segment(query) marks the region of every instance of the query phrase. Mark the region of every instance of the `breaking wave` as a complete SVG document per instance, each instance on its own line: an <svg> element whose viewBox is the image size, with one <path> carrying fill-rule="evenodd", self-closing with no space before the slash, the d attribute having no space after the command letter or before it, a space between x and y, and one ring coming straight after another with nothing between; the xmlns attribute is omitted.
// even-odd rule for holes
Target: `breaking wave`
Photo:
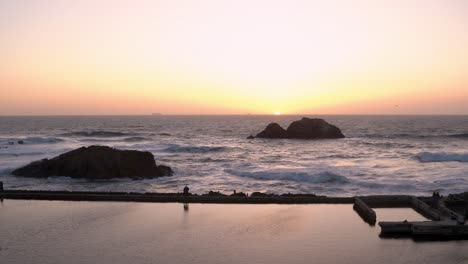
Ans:
<svg viewBox="0 0 468 264"><path fill-rule="evenodd" d="M423 152L416 155L417 159L422 162L448 162L452 161L459 162L468 162L468 153L451 153L441 152L437 153L427 152Z"/></svg>
<svg viewBox="0 0 468 264"><path fill-rule="evenodd" d="M61 136L70 137L122 137L135 135L133 134L120 132L106 131L79 131L77 132L73 132L61 134Z"/></svg>
<svg viewBox="0 0 468 264"><path fill-rule="evenodd" d="M163 150L167 152L178 153L200 153L219 152L227 151L232 148L220 146L213 147L211 146L184 146L174 145Z"/></svg>
<svg viewBox="0 0 468 264"><path fill-rule="evenodd" d="M235 176L252 178L262 180L283 180L299 182L318 183L348 183L349 179L344 176L326 171L318 173L295 172L289 171L255 171L253 172L239 171L231 169L225 169L224 172L228 173Z"/></svg>

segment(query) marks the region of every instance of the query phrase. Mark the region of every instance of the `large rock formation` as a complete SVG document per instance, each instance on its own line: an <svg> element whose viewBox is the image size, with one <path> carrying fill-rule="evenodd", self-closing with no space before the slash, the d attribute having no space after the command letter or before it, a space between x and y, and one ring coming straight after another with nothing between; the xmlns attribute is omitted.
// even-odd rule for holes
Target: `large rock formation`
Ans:
<svg viewBox="0 0 468 264"><path fill-rule="evenodd" d="M149 152L144 152L132 150L120 150L104 146L92 146L88 147L83 147L63 154L51 159L45 159L37 161L13 171L12 174L17 176L34 177L67 176L74 178L103 179L127 177L132 178L152 178L164 176L170 176L174 173L170 167L161 165L157 166L153 155Z"/></svg>
<svg viewBox="0 0 468 264"><path fill-rule="evenodd" d="M305 117L298 121L293 121L287 129L287 133L290 138L308 139L321 138L344 138L344 136L339 128L326 122L325 120L321 119L311 119Z"/></svg>
<svg viewBox="0 0 468 264"><path fill-rule="evenodd" d="M321 119L313 119L305 117L298 121L295 121L289 125L286 131L279 125L275 123L272 123L267 126L265 130L255 136L261 138L278 138L301 139L310 139L333 138L344 138L344 136L339 128L326 122L325 120Z"/></svg>
<svg viewBox="0 0 468 264"><path fill-rule="evenodd" d="M270 123L263 131L256 135L256 137L263 138L288 138L288 134L287 131L278 124L276 123Z"/></svg>

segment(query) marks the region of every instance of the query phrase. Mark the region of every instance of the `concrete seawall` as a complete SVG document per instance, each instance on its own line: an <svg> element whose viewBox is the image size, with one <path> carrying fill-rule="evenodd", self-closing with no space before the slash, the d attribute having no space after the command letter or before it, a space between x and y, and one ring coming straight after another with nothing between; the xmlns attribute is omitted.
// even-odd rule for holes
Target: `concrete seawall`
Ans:
<svg viewBox="0 0 468 264"><path fill-rule="evenodd" d="M205 203L260 204L350 204L354 203L354 197L347 197L303 196L296 195L292 197L286 196L246 197L224 196L194 195L186 195L179 193L136 193L114 192L79 192L57 191L37 191L15 190L5 190L0 193L0 197L4 199L22 199L45 200L83 201L110 201L133 202L158 202Z"/></svg>
<svg viewBox="0 0 468 264"><path fill-rule="evenodd" d="M367 222L371 225L373 225L376 223L377 215L376 217L376 212L365 203L361 198L357 197L356 196L355 200L353 208L354 208L363 219L363 220Z"/></svg>

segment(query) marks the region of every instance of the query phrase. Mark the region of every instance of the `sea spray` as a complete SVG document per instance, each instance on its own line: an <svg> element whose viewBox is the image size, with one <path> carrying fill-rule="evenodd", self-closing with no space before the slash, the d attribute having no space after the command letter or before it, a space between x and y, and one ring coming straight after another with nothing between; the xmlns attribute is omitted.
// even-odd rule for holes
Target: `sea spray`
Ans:
<svg viewBox="0 0 468 264"><path fill-rule="evenodd" d="M299 182L318 183L348 183L349 179L344 176L334 173L328 171L316 173L299 172L292 170L279 170L271 171L267 170L259 171L254 171L250 172L230 169L225 169L224 171L229 174L241 177L246 177L263 180L283 180Z"/></svg>

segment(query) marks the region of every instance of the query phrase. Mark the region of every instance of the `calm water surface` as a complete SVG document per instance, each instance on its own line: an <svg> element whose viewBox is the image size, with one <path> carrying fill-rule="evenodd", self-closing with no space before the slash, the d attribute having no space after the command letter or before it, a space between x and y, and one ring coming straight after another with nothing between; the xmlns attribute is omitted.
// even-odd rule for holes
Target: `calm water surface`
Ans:
<svg viewBox="0 0 468 264"><path fill-rule="evenodd" d="M23 201L5 200L0 206L0 255L1 263L141 263L292 263L344 263L381 264L434 263L457 264L468 263L468 241L430 242L416 242L410 239L379 239L380 228L370 226L362 221L349 205L216 205L190 204L186 211L181 204L84 202L38 201ZM421 216L409 209L381 209L377 211L379 220L423 220Z"/></svg>

